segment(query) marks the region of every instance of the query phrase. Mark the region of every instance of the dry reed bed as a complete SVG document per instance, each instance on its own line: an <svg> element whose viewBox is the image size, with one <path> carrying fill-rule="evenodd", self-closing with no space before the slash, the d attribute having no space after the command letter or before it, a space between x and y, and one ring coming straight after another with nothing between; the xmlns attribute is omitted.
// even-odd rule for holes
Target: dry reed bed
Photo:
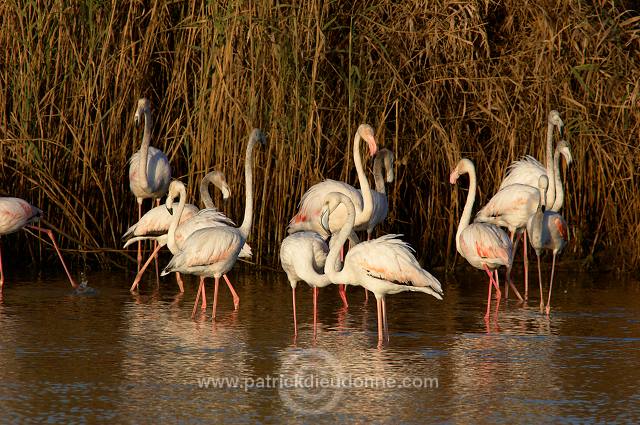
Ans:
<svg viewBox="0 0 640 425"><path fill-rule="evenodd" d="M568 193L564 213L571 227L571 242L565 257L597 259L598 255L615 256L624 267L640 266L640 199L638 164L640 52L638 11L626 11L607 2L500 1L304 2L135 1L130 3L86 1L76 3L8 0L0 4L0 120L2 193L24 197L45 210L48 224L63 233L62 246L78 254L76 261L98 259L102 265L123 264L123 256L110 254L120 248L120 234L136 219L135 201L128 188L127 160L140 144L141 133L133 127L134 104L139 96L150 96L154 109L154 144L169 154L175 176L187 183L193 195L199 178L213 167L225 171L235 197L220 207L239 222L244 208L243 149L251 126L261 127L268 133L269 147L257 150L256 185L257 207L251 241L257 263L276 264L278 247L304 190L325 177L357 183L350 150L352 135L360 121L375 127L380 145L395 150L397 180L390 188L391 213L382 231L404 233L426 265L443 264L454 258L453 238L464 196L448 184L448 172L463 154L475 160L479 174L481 204L495 191L508 163L526 153L542 158L547 111L557 108L565 120L576 163L564 174ZM12 250L26 249L23 237Z"/></svg>

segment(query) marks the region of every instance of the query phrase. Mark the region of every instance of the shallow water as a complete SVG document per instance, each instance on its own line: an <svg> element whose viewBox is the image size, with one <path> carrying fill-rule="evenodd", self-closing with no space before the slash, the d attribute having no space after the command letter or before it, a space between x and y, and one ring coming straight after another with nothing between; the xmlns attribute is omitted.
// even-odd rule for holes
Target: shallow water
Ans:
<svg viewBox="0 0 640 425"><path fill-rule="evenodd" d="M498 319L485 326L486 281L482 272L470 271L449 278L445 283L445 300L440 302L425 294L407 293L388 297L390 341L378 349L374 297L365 305L362 289L349 287L350 308L343 310L335 286L320 291L317 336L313 339L311 290L305 285L297 286L299 336L294 341L290 288L283 273L259 272L247 267L230 275L242 300L236 313L226 286L221 284L217 322L202 315L190 319L197 281L186 277L186 294L180 295L172 277L163 279L158 289L150 273L136 296L127 292L133 276L125 273L93 273L87 277L94 294L74 295L62 275L46 278L8 274L0 305L0 414L2 422L94 423L99 421L113 423L364 423L368 422L437 423L581 423L611 421L636 422L640 419L640 283L613 275L560 273L555 283L550 320L539 313L535 280L528 307L511 300L501 303Z"/></svg>

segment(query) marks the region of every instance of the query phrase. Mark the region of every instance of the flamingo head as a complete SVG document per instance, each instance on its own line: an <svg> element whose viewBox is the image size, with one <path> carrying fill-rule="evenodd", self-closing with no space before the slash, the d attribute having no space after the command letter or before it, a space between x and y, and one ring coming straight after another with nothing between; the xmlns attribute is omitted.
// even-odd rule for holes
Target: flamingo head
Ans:
<svg viewBox="0 0 640 425"><path fill-rule="evenodd" d="M475 169L472 161L466 158L462 158L458 163L450 175L450 184L455 184L460 176L470 172L470 170Z"/></svg>
<svg viewBox="0 0 640 425"><path fill-rule="evenodd" d="M254 128L251 133L250 136L250 141L254 140L262 145L266 145L266 137L263 132L259 129L258 128Z"/></svg>
<svg viewBox="0 0 640 425"><path fill-rule="evenodd" d="M174 199L183 192L187 192L183 183L177 180L174 180L170 183L167 195L165 205L170 214L173 214L173 208Z"/></svg>
<svg viewBox="0 0 640 425"><path fill-rule="evenodd" d="M570 145L567 141L563 140L562 140L557 143L556 148L564 157L567 165L570 165L573 159L572 160L572 155Z"/></svg>
<svg viewBox="0 0 640 425"><path fill-rule="evenodd" d="M140 124L142 117L145 113L145 112L150 111L150 101L146 98L142 98L138 100L137 107L134 117L134 121L136 126Z"/></svg>
<svg viewBox="0 0 640 425"><path fill-rule="evenodd" d="M549 112L548 120L549 124L553 125L554 126L559 129L558 130L561 138L563 136L564 124L562 120L558 111L557 110L553 110Z"/></svg>
<svg viewBox="0 0 640 425"><path fill-rule="evenodd" d="M329 222L329 216L340 204L344 204L351 213L355 213L353 202L347 196L342 193L338 192L331 192L325 196L324 200L324 204L321 210L320 217L321 224L323 228L327 233L331 233Z"/></svg>
<svg viewBox="0 0 640 425"><path fill-rule="evenodd" d="M386 181L387 183L391 183L393 182L395 177L394 172L394 156L393 152L387 149L385 149L385 159L384 157L386 172Z"/></svg>
<svg viewBox="0 0 640 425"><path fill-rule="evenodd" d="M358 127L357 134L367 142L369 149L370 156L374 156L378 150L374 131L370 125L366 124L362 124Z"/></svg>
<svg viewBox="0 0 640 425"><path fill-rule="evenodd" d="M222 193L223 199L227 200L230 196L230 188L227 182L224 174L220 171L214 170L205 175L204 180L212 182L214 185L220 189Z"/></svg>

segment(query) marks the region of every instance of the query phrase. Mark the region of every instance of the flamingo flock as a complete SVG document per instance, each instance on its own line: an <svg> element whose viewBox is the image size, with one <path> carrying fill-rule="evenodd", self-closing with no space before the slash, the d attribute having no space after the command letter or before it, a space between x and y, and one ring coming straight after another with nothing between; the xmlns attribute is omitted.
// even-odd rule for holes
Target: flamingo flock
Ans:
<svg viewBox="0 0 640 425"><path fill-rule="evenodd" d="M280 260L292 290L292 303L294 336L299 332L296 311L296 288L300 281L312 287L314 335L316 327L318 290L336 284L344 307L348 307L346 286L359 286L376 297L378 344L389 340L386 296L403 292L421 292L442 301L444 294L442 283L421 266L412 249L399 235L391 234L373 238L374 229L387 218L389 207L385 184L394 180L394 153L387 149L379 149L373 127L361 123L353 139L352 148L359 189L345 182L327 179L310 187L301 198L299 208L288 224L288 235L280 244ZM137 243L137 275L129 290L136 291L145 271L152 261L156 260L156 283L158 283L158 252L165 245L173 256L159 275L175 273L179 291L185 292L181 274L198 275L200 282L192 313L207 309L205 278L214 278L212 320L216 317L219 280L223 278L232 295L235 309L239 308L240 298L227 275L239 258L250 258L252 254L248 241L251 231L254 207L253 182L253 154L255 146L267 144L262 130L252 129L246 145L244 166L245 182L245 209L242 224L238 226L214 206L209 190L210 183L220 190L224 200L230 196L229 186L222 172L213 171L205 175L200 184L200 197L206 208L202 209L187 201L187 189L181 181L171 179L171 168L167 155L151 145L152 122L150 100L143 98L138 101L134 119L136 126L144 119L144 130L140 149L131 156L129 167L129 184L138 204L138 221L129 227L123 236L125 247ZM485 272L488 278L485 321L489 320L494 289L497 316L502 295L499 282L498 269L506 267L505 298L510 288L521 302L528 299L527 239L536 253L540 294L540 310L549 315L556 258L568 243L568 226L560 211L564 202L564 190L560 173L560 156L569 165L572 160L570 145L563 139L553 146L554 128L562 137L564 124L557 111L553 110L548 115L545 165L528 155L510 165L499 189L471 220L478 186L475 165L469 158L461 158L449 176L450 183L455 185L464 174L469 176L469 190L455 236L456 251L472 266ZM78 287L67 267L51 230L35 225L44 213L20 198L0 197L0 236L24 229L45 232L51 240L72 286ZM524 298L510 276L518 241L524 238ZM552 252L552 261L548 295L544 303L540 257L545 249ZM375 189L370 186L360 152L363 141L374 160L373 170ZM142 263L142 243L145 239L154 241L155 247L146 262ZM157 205L143 215L142 202L149 198ZM5 284L0 251L0 289ZM361 242L356 232L366 232L367 239Z"/></svg>

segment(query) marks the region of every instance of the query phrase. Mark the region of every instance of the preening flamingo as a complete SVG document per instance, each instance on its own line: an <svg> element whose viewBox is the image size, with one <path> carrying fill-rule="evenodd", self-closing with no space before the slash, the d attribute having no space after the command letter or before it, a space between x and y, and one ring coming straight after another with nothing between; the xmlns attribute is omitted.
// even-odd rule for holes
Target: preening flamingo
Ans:
<svg viewBox="0 0 640 425"><path fill-rule="evenodd" d="M329 248L326 242L318 233L308 231L294 233L288 236L282 241L280 248L280 259L282 267L286 273L292 289L292 295L294 328L295 336L297 334L296 299L295 291L297 286L297 282L303 281L313 288L313 300L314 334L316 329L317 307L317 297L318 289L329 285L332 282L324 272L324 268Z"/></svg>
<svg viewBox="0 0 640 425"><path fill-rule="evenodd" d="M214 277L214 298L212 316L212 320L215 319L219 278L227 273L234 265L249 235L253 217L253 161L252 152L256 142L266 143L264 136L258 128L252 130L246 150L245 162L246 200L243 222L239 228L228 226L209 227L197 230L185 239L182 246L170 261L160 275L164 275L176 271L206 277ZM180 203L168 234L168 243L172 243L179 220L180 215L184 207L184 197L180 195ZM201 278L200 288L204 287L204 280ZM228 285L231 283L224 277Z"/></svg>
<svg viewBox="0 0 640 425"><path fill-rule="evenodd" d="M375 157L373 170L375 183L375 191L372 191L373 210L367 226L367 240L370 240L375 227L386 219L388 212L388 201L385 184L385 178L383 175L383 164L385 170L387 183L393 182L394 178L394 153L388 149L380 149Z"/></svg>
<svg viewBox="0 0 640 425"><path fill-rule="evenodd" d="M553 257L548 298L546 309L546 314L549 315L550 311L550 301L552 289L556 256L562 252L568 241L568 229L566 221L558 212L545 210L545 201L548 184L548 179L546 175L542 175L539 180L540 198L539 206L535 214L530 217L527 226L527 231L530 236L530 242L536 253L537 259L540 290L540 310L542 311L544 304L540 258L543 249L551 249Z"/></svg>
<svg viewBox="0 0 640 425"><path fill-rule="evenodd" d="M557 110L551 110L548 116L547 125L545 166L533 157L528 155L521 159L512 163L509 167L499 189L514 184L522 184L537 188L540 175L546 174L553 185L554 180L553 157L554 150L553 145L553 136L554 128L557 128L561 137L563 133L564 124ZM555 188L551 186L548 191L546 201L547 205L552 205L555 197Z"/></svg>
<svg viewBox="0 0 640 425"><path fill-rule="evenodd" d="M326 195L320 218L321 223L327 233L330 229L330 216L341 204L347 212L344 225L338 234L333 236L337 239L333 242L325 263L324 272L333 283L344 283L352 285L359 285L370 291L375 295L377 302L378 328L378 343L382 343L384 330L388 338L385 297L387 295L406 291L421 292L429 294L442 301L443 290L439 281L420 266L412 252L412 248L397 235L392 234L360 243L352 247L345 256L342 270L339 262L340 248L346 241L352 231L356 214L353 203L349 197L342 193L333 192Z"/></svg>
<svg viewBox="0 0 640 425"><path fill-rule="evenodd" d="M56 251L69 280L74 289L80 287L72 277L67 267L51 230L34 225L42 216L43 211L23 199L12 197L0 197L0 236L6 235L16 232L21 229L26 228L35 230L46 233L49 237ZM4 284L4 276L3 272L1 252L0 253L0 291Z"/></svg>
<svg viewBox="0 0 640 425"><path fill-rule="evenodd" d="M353 142L353 157L361 191L346 183L329 179L314 185L306 191L302 197L297 214L291 219L288 229L289 234L301 231L313 231L324 237L328 237L330 233L325 230L318 221L324 204L324 197L331 192L341 192L350 198L356 209L354 230L358 231L367 229L369 221L373 212L373 195L366 175L363 168L360 152L360 142L363 138L368 145L370 156L376 155L377 147L373 128L367 124L361 124L356 131ZM331 232L337 232L342 228L346 220L346 209L341 206L332 216L329 224ZM344 305L348 306L344 285L340 285L339 289ZM358 243L354 232L350 237L351 241Z"/></svg>
<svg viewBox="0 0 640 425"><path fill-rule="evenodd" d="M142 216L142 203L145 198L149 198L156 199L159 206L160 199L167 191L170 182L171 174L171 170L167 156L160 150L150 145L152 122L151 118L150 101L145 98L140 98L138 102L134 118L137 127L144 115L144 130L142 144L139 151L135 152L130 159L129 174L130 189L136 198L138 205L138 219L140 220ZM141 241L138 244L137 266L139 271L142 262Z"/></svg>
<svg viewBox="0 0 640 425"><path fill-rule="evenodd" d="M489 319L491 299L492 285L496 288L497 296L496 315L499 307L501 294L499 287L497 269L501 266L511 267L512 257L512 244L505 232L496 225L481 222L469 223L476 195L477 185L475 166L471 160L463 158L458 163L450 175L450 183L454 185L462 174L469 174L469 191L456 234L456 246L458 253L462 256L474 267L485 271L489 277L487 309L485 316L485 322ZM516 291L510 280L509 285Z"/></svg>

